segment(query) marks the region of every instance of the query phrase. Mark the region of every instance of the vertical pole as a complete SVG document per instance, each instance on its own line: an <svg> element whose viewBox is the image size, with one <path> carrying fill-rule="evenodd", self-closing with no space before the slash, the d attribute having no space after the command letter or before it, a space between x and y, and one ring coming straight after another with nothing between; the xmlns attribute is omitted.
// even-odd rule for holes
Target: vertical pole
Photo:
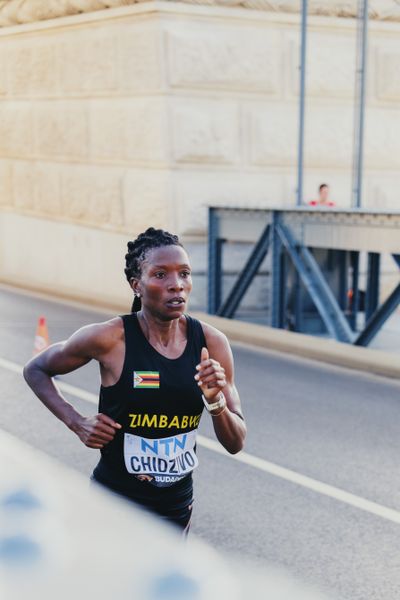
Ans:
<svg viewBox="0 0 400 600"><path fill-rule="evenodd" d="M300 86L299 109L299 128L298 151L298 170L297 193L297 198L296 203L298 207L303 203L303 181L304 159L304 137L305 115L305 94L306 72L306 55L307 33L307 18L308 0L302 0L301 33L300 64Z"/></svg>
<svg viewBox="0 0 400 600"><path fill-rule="evenodd" d="M359 289L359 251L350 251L350 257L352 269L352 290L351 307L349 319L350 326L352 327L353 331L357 331L357 317L359 309L359 302L360 298Z"/></svg>
<svg viewBox="0 0 400 600"><path fill-rule="evenodd" d="M279 223L280 217L280 213L277 211L273 211L272 216L272 292L271 297L272 301L271 312L271 327L281 327L282 317L281 319L282 309L281 303L282 299L282 294L281 265L282 243L276 230L276 224Z"/></svg>
<svg viewBox="0 0 400 600"><path fill-rule="evenodd" d="M285 250L286 249L282 248L280 259L280 270L281 274L280 279L280 303L279 328L286 328L286 316L287 294L287 260Z"/></svg>
<svg viewBox="0 0 400 600"><path fill-rule="evenodd" d="M302 332L303 322L303 292L301 280L298 270L296 268L295 273L295 307L294 311L295 317L294 316L295 324L294 330L297 332Z"/></svg>
<svg viewBox="0 0 400 600"><path fill-rule="evenodd" d="M210 206L209 211L208 245L208 314L216 314L221 301L221 280L222 276L221 263L221 241L219 238L219 217L216 209Z"/></svg>
<svg viewBox="0 0 400 600"><path fill-rule="evenodd" d="M364 139L365 103L366 81L367 46L368 42L368 0L359 0L358 14L357 54L356 104L355 111L355 128L354 151L353 178L353 206L360 209L362 205L363 161Z"/></svg>
<svg viewBox="0 0 400 600"><path fill-rule="evenodd" d="M339 279L338 292L338 300L340 308L344 311L346 310L348 299L347 295L348 281L348 259L347 261L348 254L346 250L337 250L338 266L338 275Z"/></svg>
<svg viewBox="0 0 400 600"><path fill-rule="evenodd" d="M215 314L217 314L222 302L223 276L223 249L225 240L219 237L218 237L216 241L216 274L215 297Z"/></svg>
<svg viewBox="0 0 400 600"><path fill-rule="evenodd" d="M368 262L367 283L365 305L365 319L366 323L378 307L379 297L379 287L380 265L380 254L371 252L368 255Z"/></svg>

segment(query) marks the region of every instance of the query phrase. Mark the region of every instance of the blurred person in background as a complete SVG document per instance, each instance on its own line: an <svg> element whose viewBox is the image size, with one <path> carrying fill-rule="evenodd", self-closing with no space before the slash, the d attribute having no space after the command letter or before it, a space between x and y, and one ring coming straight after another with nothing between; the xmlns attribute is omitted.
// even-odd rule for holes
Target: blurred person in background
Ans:
<svg viewBox="0 0 400 600"><path fill-rule="evenodd" d="M53 344L31 360L24 368L24 376L28 384L46 407L68 427L89 448L100 450L101 457L91 477L94 482L132 501L178 527L186 534L189 528L193 501L192 473L198 462L196 454L196 434L204 406L211 416L216 436L223 446L232 454L239 452L245 443L246 427L234 378L234 362L229 342L225 335L215 328L190 316L186 310L192 287L190 259L177 236L163 230L150 227L133 241L128 242L125 274L134 295L131 313L115 317L105 322L90 324L73 333L69 339ZM101 381L98 414L85 417L64 399L52 377L76 370L92 360L99 362ZM210 511L217 500L217 490L210 490Z"/></svg>
<svg viewBox="0 0 400 600"><path fill-rule="evenodd" d="M334 207L335 203L329 199L330 189L328 184L322 183L319 187L318 191L319 195L318 194L318 199L309 201L307 205L314 206L319 206Z"/></svg>

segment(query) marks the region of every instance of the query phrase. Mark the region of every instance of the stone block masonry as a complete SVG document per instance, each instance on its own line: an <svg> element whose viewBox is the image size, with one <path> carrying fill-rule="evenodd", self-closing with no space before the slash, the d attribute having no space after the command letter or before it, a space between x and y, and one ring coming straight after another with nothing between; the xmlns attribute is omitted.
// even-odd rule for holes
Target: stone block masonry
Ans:
<svg viewBox="0 0 400 600"><path fill-rule="evenodd" d="M0 134L0 227L22 227L26 235L14 252L31 253L30 224L40 222L42 252L54 239L54 227L60 227L63 236L85 234L85 245L120 240L122 261L126 242L150 225L176 231L193 250L195 270L202 286L205 272L204 251L208 204L247 207L291 206L295 203L298 119L299 2L275 1L244 2L147 2L135 3L121 0L47 3L40 0L21 2L0 2ZM305 200L313 198L320 182L331 183L333 198L340 207L350 205L353 131L353 105L356 37L354 14L356 2L310 2L307 86ZM365 166L365 206L389 209L398 207L398 174L400 151L400 43L400 13L383 1L371 3ZM69 259L74 265L66 294L90 298L92 294L90 265L81 260L79 243L69 247ZM33 258L31 286L50 290L55 280L55 261L44 261L39 252ZM0 262L0 279L18 280L18 259L12 259L7 249L8 263ZM258 298L265 286L262 280L255 287L257 297L247 297L249 305L262 305ZM0 240L0 252L4 252L5 236ZM115 286L115 293L116 302L121 291Z"/></svg>

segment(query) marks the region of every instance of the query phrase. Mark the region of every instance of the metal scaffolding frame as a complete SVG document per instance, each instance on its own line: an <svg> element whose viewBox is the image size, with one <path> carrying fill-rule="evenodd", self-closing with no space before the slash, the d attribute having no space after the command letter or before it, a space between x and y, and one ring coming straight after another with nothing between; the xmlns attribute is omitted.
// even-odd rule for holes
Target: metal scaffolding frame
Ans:
<svg viewBox="0 0 400 600"><path fill-rule="evenodd" d="M298 325L301 321L303 308L302 287L312 302L329 335L339 341L362 346L367 346L400 303L400 282L386 300L379 306L380 257L382 253L390 253L400 268L400 239L398 235L400 224L400 213L382 213L375 211L328 210L303 208L289 209L246 209L209 207L209 268L208 313L230 318L234 316L246 291L254 280L265 258L269 256L271 282L269 320L272 327L285 328L285 312L287 308L287 272L288 260L294 268L296 277L294 288L294 320ZM223 301L222 278L222 265L224 244L232 241L252 243L253 247L227 296ZM337 278L336 290L331 289L324 270L314 255L317 249L335 250ZM368 254L368 263L364 303L365 325L361 332L357 330L357 317L360 311L359 263L361 251ZM351 306L349 311L347 304L349 291L351 291Z"/></svg>

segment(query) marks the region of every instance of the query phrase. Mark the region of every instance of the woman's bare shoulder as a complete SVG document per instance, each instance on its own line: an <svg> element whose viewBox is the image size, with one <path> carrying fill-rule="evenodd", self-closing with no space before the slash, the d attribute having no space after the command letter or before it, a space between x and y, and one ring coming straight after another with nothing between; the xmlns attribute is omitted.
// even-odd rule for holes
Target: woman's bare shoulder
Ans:
<svg viewBox="0 0 400 600"><path fill-rule="evenodd" d="M212 325L202 320L198 319L201 325L207 342L207 346L220 345L225 346L223 347L229 346L229 342L227 336L222 332L218 329Z"/></svg>
<svg viewBox="0 0 400 600"><path fill-rule="evenodd" d="M78 330L68 339L68 345L78 347L80 346L89 347L94 355L104 354L112 350L118 343L124 339L124 328L122 318L118 316L102 322L89 324L82 327Z"/></svg>

